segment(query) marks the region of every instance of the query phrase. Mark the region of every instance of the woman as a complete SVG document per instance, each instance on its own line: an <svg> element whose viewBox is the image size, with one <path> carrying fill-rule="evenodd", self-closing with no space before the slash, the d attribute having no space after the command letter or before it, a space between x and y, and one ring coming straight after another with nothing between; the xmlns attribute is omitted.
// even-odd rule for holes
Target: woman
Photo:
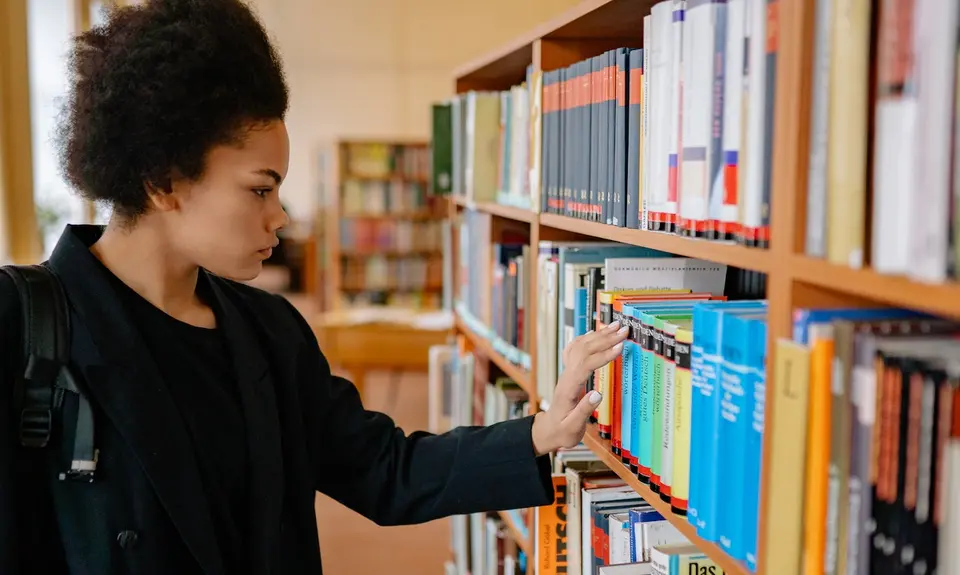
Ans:
<svg viewBox="0 0 960 575"><path fill-rule="evenodd" d="M97 451L96 478L90 483L63 480L57 475L69 453L70 425L57 430L40 460L39 479L14 471L30 454L17 440L20 420L8 393L0 392L0 574L320 574L321 566L314 508L315 492L323 492L381 525L413 524L455 514L541 505L552 501L548 452L579 443L598 394L580 395L587 374L617 356L625 332L610 330L581 337L565 351L565 366L550 411L493 426L460 428L443 435L405 434L385 415L365 410L353 385L332 374L308 324L285 300L236 282L256 277L287 221L278 193L288 168L287 89L279 61L259 22L238 0L153 0L140 7L114 11L104 26L79 36L71 53L72 87L59 136L65 176L86 198L112 204L113 216L107 227L68 226L48 262L68 297L71 323L70 365L93 408ZM23 316L13 282L0 273L0 391L10 390L26 371L21 359Z"/></svg>

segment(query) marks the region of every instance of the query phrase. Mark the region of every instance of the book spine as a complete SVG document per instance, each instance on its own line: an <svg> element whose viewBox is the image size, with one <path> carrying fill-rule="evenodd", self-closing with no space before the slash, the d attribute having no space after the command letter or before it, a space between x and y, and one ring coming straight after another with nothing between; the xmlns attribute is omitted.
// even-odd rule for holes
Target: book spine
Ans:
<svg viewBox="0 0 960 575"><path fill-rule="evenodd" d="M710 97L712 101L709 133L708 164L706 183L706 196L705 215L708 221L705 236L715 240L725 240L725 230L721 223L723 219L723 204L725 189L724 177L725 169L723 142L725 106L725 86L726 78L725 69L727 42L727 29L728 7L724 1L711 4L712 17L711 30L714 40L712 55L711 70L712 74L711 83L712 88Z"/></svg>
<svg viewBox="0 0 960 575"><path fill-rule="evenodd" d="M664 330L663 348L664 358L663 385L662 435L659 495L664 502L671 502L671 488L673 480L673 455L675 412L676 363L675 358L676 336L676 325L668 323Z"/></svg>
<svg viewBox="0 0 960 575"><path fill-rule="evenodd" d="M627 105L626 130L627 143L626 156L626 187L625 226L630 229L640 229L642 211L641 198L641 182L643 129L641 125L642 113L642 69L643 50L632 50L626 57L628 65L628 74L626 90L628 96Z"/></svg>
<svg viewBox="0 0 960 575"><path fill-rule="evenodd" d="M690 431L692 406L691 401L692 396L691 349L695 333L687 330L678 330L675 344L676 362L675 408L673 438L673 467L670 499L671 509L674 513L684 515L688 513L691 453L690 449L691 437Z"/></svg>
<svg viewBox="0 0 960 575"><path fill-rule="evenodd" d="M615 208L613 216L613 224L620 227L627 227L627 209L636 204L628 202L627 179L628 114L627 101L627 95L629 88L629 52L625 50L618 50L616 54L616 85L615 144L615 155L614 159L615 167L614 181L615 193Z"/></svg>

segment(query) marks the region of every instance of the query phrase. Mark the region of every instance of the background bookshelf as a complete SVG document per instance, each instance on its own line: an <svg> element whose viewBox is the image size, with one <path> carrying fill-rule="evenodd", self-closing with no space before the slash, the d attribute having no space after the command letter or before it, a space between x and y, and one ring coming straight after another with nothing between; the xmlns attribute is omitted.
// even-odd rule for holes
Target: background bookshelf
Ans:
<svg viewBox="0 0 960 575"><path fill-rule="evenodd" d="M444 225L445 205L429 193L430 149L425 142L345 140L336 144L336 182L332 202L325 213L328 271L328 300L334 310L376 306L399 307L420 310L435 310L441 308L442 282L442 230Z"/></svg>
<svg viewBox="0 0 960 575"><path fill-rule="evenodd" d="M960 574L957 551L942 543L960 538L960 348L960 291L954 229L960 192L957 6L918 2L911 8L894 8L894 2L851 3L851 13L823 12L815 0L730 0L721 4L636 0L589 0L455 72L456 96L434 105L433 146L446 151L452 203L456 345L451 346L446 408L455 412L468 388L474 408L507 379L526 394L517 416L548 407L565 327L573 336L594 326L596 288L582 269L564 267L565 242L615 243L622 258L673 256L677 261L721 265L723 285L703 290L728 301L718 305L722 322L744 316L753 336L737 344L759 359L748 385L692 378L691 443L713 434L714 449L688 455L690 505L703 506L722 528L670 507L617 450L602 421L590 426L583 447L554 458L558 491L570 487L572 461L590 454L727 574L858 573L927 569ZM558 522L559 509L526 510L527 525L504 530L520 540L518 567L529 573L581 572L555 551L564 543L547 532ZM448 573L464 574L465 559L496 561L491 540L469 523L489 521L502 533L497 516L460 518ZM609 280L617 262L597 253L582 260ZM690 312L691 348L703 347L704 319ZM916 82L919 96L900 94L893 68ZM741 367L732 351L713 359L728 375ZM737 312L738 300L758 301L763 311ZM742 422L729 443L722 419ZM632 426L611 409L606 426ZM916 125L902 122L905 105L916 114ZM568 272L578 289L564 292ZM612 396L630 387L617 379ZM564 505L583 494L565 491ZM609 545L610 525L598 527Z"/></svg>

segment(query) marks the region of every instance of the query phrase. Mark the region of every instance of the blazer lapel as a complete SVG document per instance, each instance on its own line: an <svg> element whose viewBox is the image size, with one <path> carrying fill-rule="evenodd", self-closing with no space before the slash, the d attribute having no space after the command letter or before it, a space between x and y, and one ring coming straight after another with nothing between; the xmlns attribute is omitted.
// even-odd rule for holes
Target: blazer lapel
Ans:
<svg viewBox="0 0 960 575"><path fill-rule="evenodd" d="M84 354L77 358L86 386L130 446L174 524L206 574L221 575L223 570L208 505L204 493L193 447L179 412L139 334L110 295L113 291L102 265L87 249L101 232L92 226L69 226L50 258L51 267L62 279L71 306L82 322L74 327L74 343L82 336L78 332L86 330L96 350L92 355Z"/></svg>
<svg viewBox="0 0 960 575"><path fill-rule="evenodd" d="M262 345L241 311L230 299L218 281L208 275L200 281L209 281L220 311L217 316L219 329L225 336L232 356L245 417L250 460L249 487L250 501L247 534L253 573L271 573L277 547L283 496L283 463L280 425L272 376Z"/></svg>

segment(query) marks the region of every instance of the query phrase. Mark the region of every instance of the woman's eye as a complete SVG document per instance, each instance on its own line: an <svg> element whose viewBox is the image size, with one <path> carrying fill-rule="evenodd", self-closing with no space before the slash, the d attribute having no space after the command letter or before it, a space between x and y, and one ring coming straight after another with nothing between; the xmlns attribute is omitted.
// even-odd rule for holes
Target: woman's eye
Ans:
<svg viewBox="0 0 960 575"><path fill-rule="evenodd" d="M259 189L255 189L253 190L255 194L262 198L267 196L270 192L273 189L269 188L261 188Z"/></svg>

